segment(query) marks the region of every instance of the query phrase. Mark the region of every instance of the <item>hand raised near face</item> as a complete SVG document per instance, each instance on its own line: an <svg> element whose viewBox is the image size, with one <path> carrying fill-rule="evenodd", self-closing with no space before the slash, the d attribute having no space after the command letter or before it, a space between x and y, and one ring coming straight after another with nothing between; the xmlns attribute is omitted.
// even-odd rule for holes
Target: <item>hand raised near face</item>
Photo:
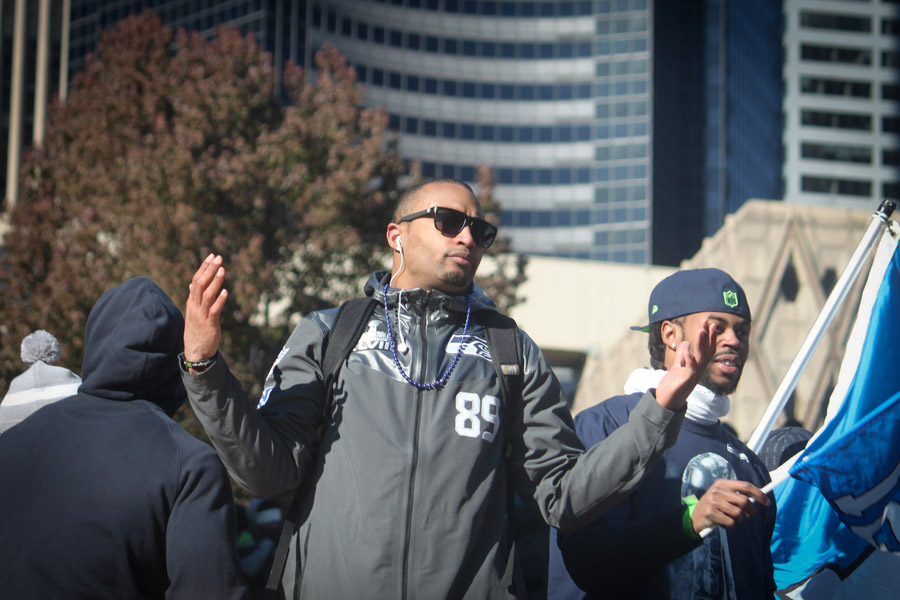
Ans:
<svg viewBox="0 0 900 600"><path fill-rule="evenodd" d="M215 356L218 350L221 334L219 319L228 295L228 291L222 288L225 272L221 255L210 254L203 262L193 276L185 310L184 349L185 360L198 361Z"/></svg>
<svg viewBox="0 0 900 600"><path fill-rule="evenodd" d="M700 380L707 367L710 360L715 352L718 330L716 326L705 319L699 328L693 341L683 341L677 346L675 359L658 385L656 391L657 402L663 407L676 411L683 408L689 395Z"/></svg>

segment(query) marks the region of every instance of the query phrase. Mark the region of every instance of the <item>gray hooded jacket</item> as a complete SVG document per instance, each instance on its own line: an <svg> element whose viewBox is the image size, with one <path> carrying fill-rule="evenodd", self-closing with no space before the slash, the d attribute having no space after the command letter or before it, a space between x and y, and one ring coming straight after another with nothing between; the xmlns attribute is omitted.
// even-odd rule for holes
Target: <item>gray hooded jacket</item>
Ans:
<svg viewBox="0 0 900 600"><path fill-rule="evenodd" d="M674 443L683 414L665 410L647 393L629 422L603 443L586 452L576 436L561 388L537 346L521 331L525 367L522 397L507 409L500 406L501 391L479 315L497 308L473 285L468 338L462 335L468 300L436 291L388 289L387 302L395 343L405 340L408 351L395 353L401 367L413 381L431 383L442 375L465 342L460 358L445 385L426 392L408 383L397 369L385 322L383 290L390 273L374 273L365 290L380 303L333 386L334 399L317 440L326 400L321 361L336 309L311 313L301 320L270 370L258 411L249 401L221 358L202 374L183 374L191 404L231 474L254 496L267 497L295 489L305 478L311 481L283 580L288 597L318 598L515 598L514 563L507 534L507 486L512 485L523 498L533 498L547 523L560 529L584 525L630 492L665 449Z"/></svg>

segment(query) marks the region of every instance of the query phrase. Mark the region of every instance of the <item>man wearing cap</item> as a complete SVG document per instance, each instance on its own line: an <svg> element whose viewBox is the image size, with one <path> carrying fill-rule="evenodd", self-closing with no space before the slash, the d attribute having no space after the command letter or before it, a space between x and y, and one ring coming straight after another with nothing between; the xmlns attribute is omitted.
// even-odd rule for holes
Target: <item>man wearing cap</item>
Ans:
<svg viewBox="0 0 900 600"><path fill-rule="evenodd" d="M583 530L551 533L549 598L712 599L772 598L775 590L770 544L775 518L774 500L759 491L770 480L764 463L719 422L730 410L729 394L735 390L748 354L751 315L743 289L726 273L717 269L681 270L661 281L650 294L648 325L631 328L648 332L651 368L636 369L625 383L625 395L615 396L576 415L576 431L587 448L598 443L628 421L629 415L643 392L654 387L676 360L674 349L682 340L689 339L704 320L715 325L718 332L715 353L699 383L688 398L686 416L677 440L629 497ZM713 531L703 539L699 533L709 527Z"/></svg>

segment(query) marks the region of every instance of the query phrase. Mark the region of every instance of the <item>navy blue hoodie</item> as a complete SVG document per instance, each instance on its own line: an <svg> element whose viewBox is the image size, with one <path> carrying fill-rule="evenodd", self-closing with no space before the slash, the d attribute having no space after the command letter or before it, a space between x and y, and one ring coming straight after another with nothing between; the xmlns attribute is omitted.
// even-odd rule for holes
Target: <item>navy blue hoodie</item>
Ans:
<svg viewBox="0 0 900 600"><path fill-rule="evenodd" d="M177 362L183 343L183 315L161 289L149 278L136 278L106 292L93 307L86 326L82 382L78 394L41 409L0 436L0 589L7 598L243 598L244 588L236 561L233 498L225 470L211 448L188 434L170 418L186 398Z"/></svg>

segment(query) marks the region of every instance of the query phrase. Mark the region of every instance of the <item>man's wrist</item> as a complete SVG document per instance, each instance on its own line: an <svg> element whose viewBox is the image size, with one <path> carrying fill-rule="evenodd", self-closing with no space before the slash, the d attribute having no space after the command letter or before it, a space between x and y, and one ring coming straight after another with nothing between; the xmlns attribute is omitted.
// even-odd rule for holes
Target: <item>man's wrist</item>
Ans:
<svg viewBox="0 0 900 600"><path fill-rule="evenodd" d="M685 505L683 514L682 523L685 531L692 540L700 539L700 535L694 530L692 519L693 512L699 500L694 494L683 498L683 501Z"/></svg>
<svg viewBox="0 0 900 600"><path fill-rule="evenodd" d="M203 372L215 363L217 359L217 355L205 359L193 361L188 361L185 357L184 353L180 353L179 357L183 369L188 372L199 373Z"/></svg>

